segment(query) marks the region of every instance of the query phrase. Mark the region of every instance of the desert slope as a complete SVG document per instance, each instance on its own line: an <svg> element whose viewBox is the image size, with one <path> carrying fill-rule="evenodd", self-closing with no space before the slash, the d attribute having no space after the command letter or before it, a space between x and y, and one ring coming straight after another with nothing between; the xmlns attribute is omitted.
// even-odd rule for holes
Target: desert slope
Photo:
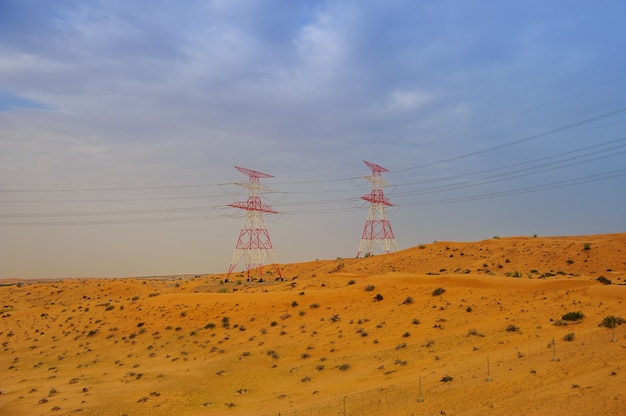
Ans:
<svg viewBox="0 0 626 416"><path fill-rule="evenodd" d="M248 282L240 275L223 284L223 275L154 279L71 279L49 282L6 282L0 289L0 414L5 415L277 415L452 414L535 415L564 412L575 415L625 415L626 324L612 329L597 326L607 315L626 317L626 234L572 237L505 237L476 242L437 242L394 253L359 259L322 260L282 266L284 282L267 273L265 282ZM560 319L569 312L581 312L584 318L573 322Z"/></svg>

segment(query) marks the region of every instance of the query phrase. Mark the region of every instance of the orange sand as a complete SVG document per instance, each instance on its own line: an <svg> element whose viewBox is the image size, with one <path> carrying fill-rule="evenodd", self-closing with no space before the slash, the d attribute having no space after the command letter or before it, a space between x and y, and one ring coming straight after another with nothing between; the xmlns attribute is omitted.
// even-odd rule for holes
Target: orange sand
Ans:
<svg viewBox="0 0 626 416"><path fill-rule="evenodd" d="M268 273L264 283L248 282L240 275L223 284L223 275L154 279L72 279L43 282L6 280L0 288L0 415L24 415L386 415L444 414L449 415L626 415L626 324L612 330L597 326L606 315L626 316L626 233L576 237L496 238L475 243L438 242L390 254L360 259L325 260L282 266L285 282ZM583 312L583 322L555 325L566 312ZM605 286L596 279L602 275L614 283ZM444 294L433 296L435 288L445 288ZM573 333L571 342L562 338Z"/></svg>

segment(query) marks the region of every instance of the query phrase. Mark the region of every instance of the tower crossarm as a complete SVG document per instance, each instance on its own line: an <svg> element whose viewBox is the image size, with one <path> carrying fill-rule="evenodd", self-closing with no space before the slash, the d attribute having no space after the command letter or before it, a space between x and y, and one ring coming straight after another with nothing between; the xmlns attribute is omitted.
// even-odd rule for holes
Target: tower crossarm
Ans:
<svg viewBox="0 0 626 416"><path fill-rule="evenodd" d="M231 207L240 209L248 211L255 211L272 214L278 214L279 212L274 209L269 205L262 202L259 197L250 197L247 201L243 202L238 202L227 204Z"/></svg>
<svg viewBox="0 0 626 416"><path fill-rule="evenodd" d="M361 196L361 200L362 199L369 202L373 204L382 204L388 206L393 206L393 205L388 198L384 196L382 190L372 190L372 193Z"/></svg>
<svg viewBox="0 0 626 416"><path fill-rule="evenodd" d="M258 179L263 178L270 178L274 176L272 175L250 169L237 166L235 166L236 169L250 178L250 180L258 181Z"/></svg>
<svg viewBox="0 0 626 416"><path fill-rule="evenodd" d="M371 169L373 173L378 173L380 176L380 173L385 172L389 172L389 170L379 165L368 161L364 161L365 164Z"/></svg>

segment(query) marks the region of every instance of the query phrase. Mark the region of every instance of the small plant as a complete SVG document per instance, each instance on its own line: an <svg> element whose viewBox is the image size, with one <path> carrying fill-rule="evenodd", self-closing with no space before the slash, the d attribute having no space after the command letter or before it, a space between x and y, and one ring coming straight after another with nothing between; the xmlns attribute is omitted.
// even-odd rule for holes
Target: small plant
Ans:
<svg viewBox="0 0 626 416"><path fill-rule="evenodd" d="M347 285L352 285L356 284L356 280L352 279L348 281Z"/></svg>
<svg viewBox="0 0 626 416"><path fill-rule="evenodd" d="M584 243L583 245L583 249L584 251L588 251L592 248L591 247L590 243Z"/></svg>
<svg viewBox="0 0 626 416"><path fill-rule="evenodd" d="M466 309L466 313L467 312L469 313L473 311L472 307L470 306L469 305Z"/></svg>
<svg viewBox="0 0 626 416"><path fill-rule="evenodd" d="M435 289L434 290L432 293L433 296L438 296L442 295L445 291L445 289L441 287L439 287Z"/></svg>
<svg viewBox="0 0 626 416"><path fill-rule="evenodd" d="M509 332L519 332L520 330L521 329L513 324L509 324L508 326L507 324L506 331Z"/></svg>
<svg viewBox="0 0 626 416"><path fill-rule="evenodd" d="M469 330L468 331L467 336L475 336L484 337L484 334L481 333L477 330L473 328Z"/></svg>
<svg viewBox="0 0 626 416"><path fill-rule="evenodd" d="M336 367L341 371L346 371L350 369L351 368L350 364L346 363L345 363L338 366Z"/></svg>
<svg viewBox="0 0 626 416"><path fill-rule="evenodd" d="M603 319L599 325L599 327L603 327L610 328L616 327L626 323L626 320L622 317L610 315L603 318Z"/></svg>
<svg viewBox="0 0 626 416"><path fill-rule="evenodd" d="M415 318L412 320L412 324L415 325L419 325L421 323L419 319Z"/></svg>
<svg viewBox="0 0 626 416"><path fill-rule="evenodd" d="M561 319L565 321L578 321L582 320L585 316L582 312L578 311L579 312L569 312L563 315Z"/></svg>
<svg viewBox="0 0 626 416"><path fill-rule="evenodd" d="M571 342L572 341L575 339L575 334L573 333L569 333L565 335L561 338L565 341Z"/></svg>
<svg viewBox="0 0 626 416"><path fill-rule="evenodd" d="M293 301L291 304L292 307L297 307L298 305L297 301Z"/></svg>
<svg viewBox="0 0 626 416"><path fill-rule="evenodd" d="M383 295L379 293L374 297L375 302L376 301L382 301L383 299Z"/></svg>
<svg viewBox="0 0 626 416"><path fill-rule="evenodd" d="M454 378L453 377L449 375L445 375L440 381L446 383L444 382L449 382L453 381Z"/></svg>
<svg viewBox="0 0 626 416"><path fill-rule="evenodd" d="M612 284L612 281L604 276L599 276L596 280L604 284L604 285L608 285Z"/></svg>
<svg viewBox="0 0 626 416"><path fill-rule="evenodd" d="M414 301L412 297L409 296L401 303L406 305L410 304L413 304Z"/></svg>

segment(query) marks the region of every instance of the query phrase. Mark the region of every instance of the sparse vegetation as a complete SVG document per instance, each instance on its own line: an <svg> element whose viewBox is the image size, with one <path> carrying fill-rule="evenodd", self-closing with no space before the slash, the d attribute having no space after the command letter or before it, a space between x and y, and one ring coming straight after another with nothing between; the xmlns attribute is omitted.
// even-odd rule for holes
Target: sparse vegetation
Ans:
<svg viewBox="0 0 626 416"><path fill-rule="evenodd" d="M341 371L346 371L350 369L351 368L350 364L346 363L339 365L336 367Z"/></svg>
<svg viewBox="0 0 626 416"><path fill-rule="evenodd" d="M439 287L435 289L434 289L432 293L432 296L439 296L443 294L447 290L443 289L445 288Z"/></svg>
<svg viewBox="0 0 626 416"><path fill-rule="evenodd" d="M521 329L517 326L513 324L509 324L508 326L507 324L506 331L509 332L519 332L520 330Z"/></svg>
<svg viewBox="0 0 626 416"><path fill-rule="evenodd" d="M563 315L561 319L565 321L575 322L581 320L585 317L583 313L579 311L577 312L569 312Z"/></svg>
<svg viewBox="0 0 626 416"><path fill-rule="evenodd" d="M575 337L575 334L573 333L568 333L562 337L563 340L569 342L574 341Z"/></svg>
<svg viewBox="0 0 626 416"><path fill-rule="evenodd" d="M576 375L593 358L610 357L597 374L606 378L601 396L576 399L588 414L593 400L606 399L608 413L620 414L613 404L621 392L619 381L626 362L623 356L624 323L620 293L624 278L624 246L590 238L591 251L583 250L583 240L537 239L509 237L496 241L465 243L434 243L422 251L409 251L366 261L346 260L346 275L329 275L334 261L316 263L310 271L295 265L285 266L289 281L232 280L223 285L232 293L217 296L223 274L193 278L98 279L24 283L20 291L15 284L0 286L0 367L6 374L0 395L10 414L23 414L12 402L39 414L97 413L94 404L120 415L140 413L187 414L227 412L230 401L237 413L252 414L259 409L316 414L341 413L335 402L347 397L346 411L359 413L359 408L373 412L367 400L387 399L384 413L397 414L409 408L404 401L415 401L418 375L425 388L427 410L457 414L476 382L487 389L484 379L491 367L497 392L488 399L501 409L521 404L519 396L533 394L554 382L555 367L563 374ZM106 385L119 385L124 391L113 399L100 391ZM530 374L536 374L531 390L513 393ZM575 260L576 269L565 268L569 278L556 273L568 258ZM578 379L564 382L583 393L591 388ZM478 413L489 413L486 400L473 402ZM175 398L166 386L188 386ZM519 268L524 281L503 278ZM363 380L363 389L352 392L344 387ZM549 364L553 348L561 363ZM460 276L469 268L483 276ZM553 409L566 403L555 394ZM553 281L525 280L554 275ZM447 395L459 393L459 400L446 401ZM446 276L424 276L430 269ZM622 254L605 253L613 246ZM263 375L251 384L250 375ZM537 404L539 414L547 409ZM206 376L196 380L199 370ZM150 297L159 290L159 299Z"/></svg>
<svg viewBox="0 0 626 416"><path fill-rule="evenodd" d="M469 330L468 331L467 336L475 336L484 337L484 334L481 333L477 330L473 328Z"/></svg>
<svg viewBox="0 0 626 416"><path fill-rule="evenodd" d="M626 323L626 319L625 318L619 316L609 315L604 318L603 319L598 326L601 327L611 328L616 327L622 325Z"/></svg>

